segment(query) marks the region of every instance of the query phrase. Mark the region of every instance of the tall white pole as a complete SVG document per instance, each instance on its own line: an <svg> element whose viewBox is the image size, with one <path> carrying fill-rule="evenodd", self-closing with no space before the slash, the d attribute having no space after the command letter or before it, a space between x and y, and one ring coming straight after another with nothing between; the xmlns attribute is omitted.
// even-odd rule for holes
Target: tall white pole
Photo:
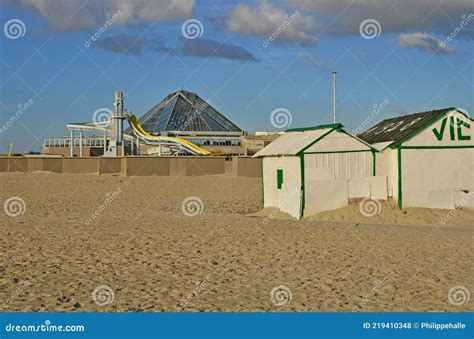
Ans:
<svg viewBox="0 0 474 339"><path fill-rule="evenodd" d="M79 156L82 157L83 157L83 132L84 131L80 130L80 138L79 153L80 153Z"/></svg>
<svg viewBox="0 0 474 339"><path fill-rule="evenodd" d="M115 123L112 127L115 133L115 138L116 148L121 147L120 155L124 157L123 133L123 93L119 91L115 91L115 103L114 101L115 108L115 116L114 123ZM119 156L119 151L117 148L115 156Z"/></svg>
<svg viewBox="0 0 474 339"><path fill-rule="evenodd" d="M74 155L74 132L71 128L70 135L70 157L73 157Z"/></svg>
<svg viewBox="0 0 474 339"><path fill-rule="evenodd" d="M336 76L337 72L333 72L333 120L335 124L336 122Z"/></svg>
<svg viewBox="0 0 474 339"><path fill-rule="evenodd" d="M107 148L107 132L104 132L103 147L103 154L105 155Z"/></svg>

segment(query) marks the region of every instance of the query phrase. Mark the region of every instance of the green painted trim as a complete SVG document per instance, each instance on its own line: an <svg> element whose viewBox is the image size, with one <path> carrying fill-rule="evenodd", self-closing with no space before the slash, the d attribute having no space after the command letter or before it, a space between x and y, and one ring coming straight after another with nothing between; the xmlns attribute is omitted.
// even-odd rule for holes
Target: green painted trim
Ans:
<svg viewBox="0 0 474 339"><path fill-rule="evenodd" d="M321 136L309 144L301 150L295 154L298 155L296 156L303 154L305 150L309 148L331 133L337 130L336 128L335 128L325 133Z"/></svg>
<svg viewBox="0 0 474 339"><path fill-rule="evenodd" d="M284 183L283 173L283 169L277 169L277 189L280 190L282 189L283 181Z"/></svg>
<svg viewBox="0 0 474 339"><path fill-rule="evenodd" d="M375 152L375 151L368 149L370 150L352 150L340 151L336 151L318 152L302 152L305 154L330 154L347 153L351 153L368 152Z"/></svg>
<svg viewBox="0 0 474 339"><path fill-rule="evenodd" d="M452 108L447 108L444 114L435 117L429 121L424 125L420 127L412 133L408 135L402 139L389 145L390 148L396 148L403 143L408 140L412 138L428 128L430 126L436 122L444 118L445 118L446 115L454 110L455 110L461 114L466 115L461 112L460 112L454 107L450 107Z"/></svg>
<svg viewBox="0 0 474 339"><path fill-rule="evenodd" d="M373 161L373 176L376 176L376 152L372 151Z"/></svg>
<svg viewBox="0 0 474 339"><path fill-rule="evenodd" d="M284 132L300 132L316 130L332 128L330 129L339 129L345 127L340 123L336 123L334 124L319 125L310 127L296 128L288 129Z"/></svg>
<svg viewBox="0 0 474 339"><path fill-rule="evenodd" d="M436 117L429 121L423 126L422 126L415 131L411 134L400 140L395 143L389 144L391 145L387 146L393 149L396 148L403 143L417 135L425 130L430 126L439 120L445 118L447 114L453 111L455 111L471 121L474 121L471 117L460 111L456 108L454 107L450 107L452 108L447 108L445 113L437 117Z"/></svg>
<svg viewBox="0 0 474 339"><path fill-rule="evenodd" d="M367 143L361 139L358 138L349 133L344 130L341 129L340 132L341 132L360 142L367 146L368 147L372 150L378 152L380 151L371 145L372 144Z"/></svg>
<svg viewBox="0 0 474 339"><path fill-rule="evenodd" d="M450 128L450 139L451 141L455 141L456 139L454 124L455 124L454 122L454 118L452 115L450 118L449 116Z"/></svg>
<svg viewBox="0 0 474 339"><path fill-rule="evenodd" d="M458 139L461 141L467 141L471 140L471 136L470 135L466 135L466 136L462 134L462 128L463 126L468 128L469 130L470 128L470 124L458 119L457 122L457 129Z"/></svg>
<svg viewBox="0 0 474 339"><path fill-rule="evenodd" d="M465 149L474 148L474 145L457 145L459 146L454 145L452 146L400 146L401 149Z"/></svg>
<svg viewBox="0 0 474 339"><path fill-rule="evenodd" d="M398 146L398 205L401 210L403 208L402 191L402 173L401 154L401 150L402 150L401 146Z"/></svg>
<svg viewBox="0 0 474 339"><path fill-rule="evenodd" d="M432 131L438 141L441 141L443 139L445 127L446 127L447 119L443 119L442 123L441 124L439 132L436 128L431 129L433 130Z"/></svg>
<svg viewBox="0 0 474 339"><path fill-rule="evenodd" d="M300 174L301 180L301 185L300 192L301 196L300 209L300 218L303 217L303 213L305 208L305 168L304 157L304 153L299 155L300 157L300 168L301 176Z"/></svg>
<svg viewBox="0 0 474 339"><path fill-rule="evenodd" d="M452 108L455 110L466 118L474 122L474 119L473 119L468 115L460 111L456 108Z"/></svg>

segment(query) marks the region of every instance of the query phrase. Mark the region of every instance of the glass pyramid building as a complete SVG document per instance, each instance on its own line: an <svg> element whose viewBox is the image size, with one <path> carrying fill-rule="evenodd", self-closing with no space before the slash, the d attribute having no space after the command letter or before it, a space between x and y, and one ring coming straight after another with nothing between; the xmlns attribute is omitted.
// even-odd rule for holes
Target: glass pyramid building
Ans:
<svg viewBox="0 0 474 339"><path fill-rule="evenodd" d="M202 99L195 93L181 90L170 94L140 118L139 121L142 126L148 133L155 134L159 134L163 131L198 131L231 132L241 132L242 130ZM127 130L126 133L132 132Z"/></svg>

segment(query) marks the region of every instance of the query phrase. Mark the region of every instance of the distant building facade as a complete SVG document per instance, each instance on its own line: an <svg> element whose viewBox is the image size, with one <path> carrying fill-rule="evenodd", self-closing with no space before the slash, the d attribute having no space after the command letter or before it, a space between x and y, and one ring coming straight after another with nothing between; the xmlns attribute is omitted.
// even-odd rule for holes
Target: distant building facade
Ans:
<svg viewBox="0 0 474 339"><path fill-rule="evenodd" d="M278 133L267 132L263 133L247 133L195 93L182 90L170 94L138 119L141 125L149 134L183 138L213 153L223 153L231 155L253 155L278 137ZM43 154L59 154L69 156L70 137L65 137L58 139L48 139L44 140ZM83 151L85 156L102 156L104 148L104 138L99 136L83 137ZM152 154L154 146L140 144L140 151L142 155ZM133 135L131 127L125 129L124 133ZM126 153L130 154L131 146ZM75 139L75 143L80 141Z"/></svg>

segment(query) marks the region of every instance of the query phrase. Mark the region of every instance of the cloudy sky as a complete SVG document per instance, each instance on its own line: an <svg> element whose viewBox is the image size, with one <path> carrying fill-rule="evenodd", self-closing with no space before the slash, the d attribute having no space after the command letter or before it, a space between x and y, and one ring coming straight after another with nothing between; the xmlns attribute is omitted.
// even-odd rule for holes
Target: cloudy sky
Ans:
<svg viewBox="0 0 474 339"><path fill-rule="evenodd" d="M42 139L67 136L66 123L91 121L95 110L112 106L114 90L124 91L127 108L140 116L169 93L182 88L196 92L245 130L277 130L332 122L332 71L338 71L338 119L351 131L360 131L368 116L373 117L372 125L381 120L394 116L452 106L463 108L471 113L474 109L473 68L474 5L468 0L298 0L252 1L134 0L0 0L2 33L0 39L0 153L5 152L10 142L16 151L41 150ZM283 127L271 120L272 112L283 109L292 116Z"/></svg>

